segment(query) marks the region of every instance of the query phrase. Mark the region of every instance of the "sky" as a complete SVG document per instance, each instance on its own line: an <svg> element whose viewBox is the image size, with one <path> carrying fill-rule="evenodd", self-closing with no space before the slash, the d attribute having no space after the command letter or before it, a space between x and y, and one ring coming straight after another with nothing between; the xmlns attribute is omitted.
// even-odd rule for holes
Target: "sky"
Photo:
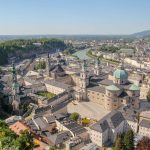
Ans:
<svg viewBox="0 0 150 150"><path fill-rule="evenodd" d="M40 34L129 34L145 30L150 30L150 0L0 0L0 35L17 35Z"/></svg>

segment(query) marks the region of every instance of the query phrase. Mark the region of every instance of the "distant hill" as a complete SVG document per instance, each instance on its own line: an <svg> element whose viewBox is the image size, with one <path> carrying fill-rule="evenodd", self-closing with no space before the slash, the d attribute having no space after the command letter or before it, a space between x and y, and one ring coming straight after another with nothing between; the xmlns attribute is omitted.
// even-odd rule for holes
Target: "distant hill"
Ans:
<svg viewBox="0 0 150 150"><path fill-rule="evenodd" d="M146 30L144 31L135 33L130 35L130 36L138 38L150 38L150 30Z"/></svg>
<svg viewBox="0 0 150 150"><path fill-rule="evenodd" d="M113 39L114 40L120 39L124 39L128 40L126 39L142 38L150 38L150 30L146 30L144 31L135 33L127 35L100 35L102 34L96 35L84 35L80 34L74 35L49 35L51 34L43 35L0 35L0 42L5 41L17 39L33 39L50 38L55 38L63 40L69 40L67 39L72 40L109 40Z"/></svg>
<svg viewBox="0 0 150 150"><path fill-rule="evenodd" d="M57 39L51 39L41 38L39 39L33 39L27 40L23 39L13 40L4 41L0 43L0 65L3 65L8 63L8 58L16 57L17 61L18 60L26 58L31 58L37 54L44 53L53 53L57 51L59 49L61 51L65 50L67 47L67 46L64 42L64 41ZM35 44L37 43L40 43L40 45Z"/></svg>

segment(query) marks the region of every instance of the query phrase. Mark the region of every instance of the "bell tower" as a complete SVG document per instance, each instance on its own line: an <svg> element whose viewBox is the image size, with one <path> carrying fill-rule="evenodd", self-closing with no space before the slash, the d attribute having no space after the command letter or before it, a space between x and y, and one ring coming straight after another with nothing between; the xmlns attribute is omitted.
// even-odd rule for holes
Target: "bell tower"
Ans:
<svg viewBox="0 0 150 150"><path fill-rule="evenodd" d="M87 70L86 65L85 59L82 64L82 68L80 74L80 87L82 95L82 99L85 100L86 98L86 88L89 84L89 79L88 74L86 68Z"/></svg>
<svg viewBox="0 0 150 150"><path fill-rule="evenodd" d="M20 89L19 85L17 81L17 73L14 63L12 63L12 101L13 111L17 111L18 112L19 111L20 99L19 95L20 91Z"/></svg>
<svg viewBox="0 0 150 150"><path fill-rule="evenodd" d="M46 59L46 73L49 78L50 75L50 59L49 52Z"/></svg>
<svg viewBox="0 0 150 150"><path fill-rule="evenodd" d="M99 76L101 72L100 62L101 61L97 58L95 62L94 73L96 76Z"/></svg>

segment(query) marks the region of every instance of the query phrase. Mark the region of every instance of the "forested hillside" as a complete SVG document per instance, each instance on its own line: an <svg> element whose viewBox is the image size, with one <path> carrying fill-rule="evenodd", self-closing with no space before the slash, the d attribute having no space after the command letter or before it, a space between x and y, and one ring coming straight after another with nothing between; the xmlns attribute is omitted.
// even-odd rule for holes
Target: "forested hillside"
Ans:
<svg viewBox="0 0 150 150"><path fill-rule="evenodd" d="M0 43L0 65L6 64L8 62L8 58L14 56L20 58L24 58L33 54L36 54L44 52L55 52L58 48L61 52L62 51L67 47L63 41L56 39L48 39L45 38L41 39L37 39L25 40L21 39L17 40L13 40L7 41Z"/></svg>

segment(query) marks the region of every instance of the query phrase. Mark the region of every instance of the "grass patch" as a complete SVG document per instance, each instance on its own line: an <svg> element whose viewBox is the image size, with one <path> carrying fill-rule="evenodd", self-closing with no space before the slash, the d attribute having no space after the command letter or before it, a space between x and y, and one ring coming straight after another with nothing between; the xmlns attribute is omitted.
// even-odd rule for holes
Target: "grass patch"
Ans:
<svg viewBox="0 0 150 150"><path fill-rule="evenodd" d="M35 93L40 96L46 97L50 99L56 96L55 94L50 92L45 91L42 91Z"/></svg>

